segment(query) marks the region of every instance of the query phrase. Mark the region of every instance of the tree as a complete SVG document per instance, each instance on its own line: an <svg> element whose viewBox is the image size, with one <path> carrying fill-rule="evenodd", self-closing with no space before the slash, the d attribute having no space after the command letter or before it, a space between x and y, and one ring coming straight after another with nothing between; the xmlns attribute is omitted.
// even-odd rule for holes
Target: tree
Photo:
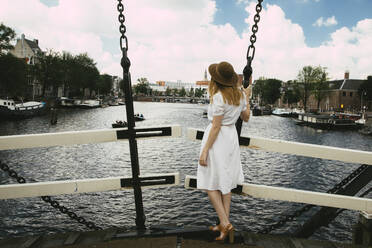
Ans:
<svg viewBox="0 0 372 248"><path fill-rule="evenodd" d="M61 60L58 53L57 53L50 50L46 53L41 53L37 54L36 58L38 62L33 66L33 75L36 79L36 80L40 82L42 86L42 96L44 96L47 88L52 86L54 91L63 83L63 73Z"/></svg>
<svg viewBox="0 0 372 248"><path fill-rule="evenodd" d="M194 89L195 88L191 87L188 93L189 98L190 97L193 97L195 93L194 90Z"/></svg>
<svg viewBox="0 0 372 248"><path fill-rule="evenodd" d="M3 51L8 51L14 48L14 46L9 43L14 39L16 35L15 31L11 28L6 26L2 23L0 25L0 55L3 54Z"/></svg>
<svg viewBox="0 0 372 248"><path fill-rule="evenodd" d="M179 92L179 96L182 97L186 96L186 91L184 87L182 87L182 88Z"/></svg>
<svg viewBox="0 0 372 248"><path fill-rule="evenodd" d="M179 92L177 88L173 88L172 90L172 94L173 96L177 96Z"/></svg>
<svg viewBox="0 0 372 248"><path fill-rule="evenodd" d="M274 104L280 97L280 90L282 82L283 81L281 81L277 79L267 79L261 78L257 80L256 81L253 90L253 95L255 96L259 96L263 104L261 105L270 104Z"/></svg>
<svg viewBox="0 0 372 248"><path fill-rule="evenodd" d="M307 105L308 99L314 88L314 84L317 83L321 82L324 76L323 75L325 72L326 74L325 69L320 66L314 67L310 66L306 66L302 68L302 69L298 74L297 78L299 86L300 92L300 97L303 103L305 111L307 110Z"/></svg>
<svg viewBox="0 0 372 248"><path fill-rule="evenodd" d="M196 88L195 91L195 97L199 97L198 98L202 97L205 92L205 89L200 88Z"/></svg>
<svg viewBox="0 0 372 248"><path fill-rule="evenodd" d="M166 88L165 94L166 96L170 96L171 94L171 90L169 86Z"/></svg>
<svg viewBox="0 0 372 248"><path fill-rule="evenodd" d="M99 80L97 84L97 89L100 93L101 94L106 95L110 93L113 85L113 78L112 76L107 74L103 74L102 76L101 74Z"/></svg>
<svg viewBox="0 0 372 248"><path fill-rule="evenodd" d="M0 93L7 96L12 97L24 97L28 86L27 77L27 66L26 62L22 59L17 58L9 53L8 54L0 56Z"/></svg>
<svg viewBox="0 0 372 248"><path fill-rule="evenodd" d="M317 102L317 106L318 112L320 109L320 103L329 93L329 85L327 81L328 79L326 71L325 73L325 68L323 68L324 72L323 70L322 79L321 77L320 81L315 81L313 87L313 93L314 97Z"/></svg>
<svg viewBox="0 0 372 248"><path fill-rule="evenodd" d="M146 95L151 94L151 89L148 82L147 78L141 78L137 79L138 83L135 85L133 87L136 94L141 94Z"/></svg>
<svg viewBox="0 0 372 248"><path fill-rule="evenodd" d="M300 92L298 86L295 82L289 81L287 82L287 86L284 92L283 99L284 102L290 105L295 104L293 103L298 103L298 102L300 99Z"/></svg>

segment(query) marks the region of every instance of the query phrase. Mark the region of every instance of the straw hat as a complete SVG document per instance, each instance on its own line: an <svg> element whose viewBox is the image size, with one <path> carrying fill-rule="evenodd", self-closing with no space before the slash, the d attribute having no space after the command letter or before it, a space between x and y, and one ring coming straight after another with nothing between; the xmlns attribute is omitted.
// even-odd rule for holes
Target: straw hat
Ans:
<svg viewBox="0 0 372 248"><path fill-rule="evenodd" d="M232 65L230 63L226 62L222 62L218 64L211 64L208 69L211 76L213 80L225 86L233 86L237 84L238 78L238 77L234 70Z"/></svg>

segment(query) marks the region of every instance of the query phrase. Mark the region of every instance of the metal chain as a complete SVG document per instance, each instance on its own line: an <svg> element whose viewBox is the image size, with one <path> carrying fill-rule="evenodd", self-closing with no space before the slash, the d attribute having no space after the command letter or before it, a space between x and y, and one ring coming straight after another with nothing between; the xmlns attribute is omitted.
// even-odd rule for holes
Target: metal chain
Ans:
<svg viewBox="0 0 372 248"><path fill-rule="evenodd" d="M243 87L246 88L248 87L253 70L251 66L251 64L254 58L255 54L255 48L254 43L255 43L257 39L256 34L258 31L258 23L260 20L260 15L259 15L262 9L262 4L263 0L258 0L258 2L256 6L256 13L254 17L254 24L252 27L252 35L250 36L250 40L251 44L248 47L246 56L247 60L247 64L243 70L243 77L244 75L243 82ZM242 126L241 121L240 119L238 124L237 122L237 127L238 133L240 136L241 124ZM252 48L252 55L250 55L250 52Z"/></svg>
<svg viewBox="0 0 372 248"><path fill-rule="evenodd" d="M256 13L254 17L254 24L252 27L252 35L250 36L250 40L251 44L248 47L247 56L247 60L249 60L253 61L255 53L255 48L254 43L255 43L257 39L256 34L258 30L258 22L260 21L260 17L259 13L261 12L262 8L262 4L263 0L258 0L258 4L256 6ZM250 51L252 48L252 54L250 57Z"/></svg>
<svg viewBox="0 0 372 248"><path fill-rule="evenodd" d="M67 208L59 204L60 203L55 200L51 200L53 199L49 196L42 196L41 198L44 202L48 203L53 207L57 209L62 213L68 215L71 219L75 220L81 224L85 225L89 228L95 230L102 230L102 228L101 227L97 227L93 222L87 221L86 221L84 217L79 216L75 213L71 211ZM8 165L0 161L0 167L3 171L8 173L9 176L17 180L17 182L21 184L26 183L26 181L23 177L19 176L18 175L14 170L10 169Z"/></svg>
<svg viewBox="0 0 372 248"><path fill-rule="evenodd" d="M292 221L303 214L304 213L308 211L316 205L307 204L301 208L293 213L285 216L280 220L276 223L258 232L258 233L267 234L271 232L273 230L281 227L285 225L288 221ZM367 166L366 164L363 164L344 179L339 183L325 193L334 193L336 192L347 184L363 171Z"/></svg>
<svg viewBox="0 0 372 248"><path fill-rule="evenodd" d="M120 34L121 32L120 43L120 48L122 52L122 55L121 64L123 68L125 73L128 74L129 72L129 68L131 64L129 59L127 55L128 48L128 39L126 35L125 36L126 30L126 26L124 25L125 19L125 17L123 13L124 9L124 7L122 3L122 0L118 0L117 11L118 9L119 13L118 19L120 24L119 29Z"/></svg>

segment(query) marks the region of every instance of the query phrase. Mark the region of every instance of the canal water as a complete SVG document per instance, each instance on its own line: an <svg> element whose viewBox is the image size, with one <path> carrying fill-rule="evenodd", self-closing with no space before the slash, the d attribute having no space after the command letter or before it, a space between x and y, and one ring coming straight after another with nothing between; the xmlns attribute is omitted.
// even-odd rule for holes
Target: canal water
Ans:
<svg viewBox="0 0 372 248"><path fill-rule="evenodd" d="M29 182L125 176L131 176L131 170L128 141L110 143L0 151L0 160L6 163ZM141 174L180 172L182 185L186 175L196 175L200 142L187 140L185 136L186 127L204 129L208 124L208 120L201 117L206 105L167 103L134 102L135 112L143 113L146 118L144 122L138 122L136 126L160 126L178 124L182 126L184 138L147 139L138 141L139 159ZM261 151L242 148L241 152L245 181L250 183L324 192L331 188L359 166L355 164ZM204 192L185 190L182 186L143 190L143 199L147 226L162 224L205 225L213 224L216 216ZM83 231L85 227L73 221L38 198L0 200L0 238L60 232ZM295 125L292 119L273 116L251 117L249 123L243 123L242 135L278 139L368 151L372 151L372 138L353 131L323 131ZM18 121L0 121L0 135L14 135L112 128L110 124L119 119L125 119L125 105L98 109L60 109L57 126L49 126L50 116L44 116ZM52 197L79 215L103 228L116 227L133 228L135 224L135 205L132 191L107 192ZM258 231L275 223L284 215L292 213L303 205L298 204L239 196L234 195L232 200L231 221L240 230ZM352 227L357 221L358 212L346 210L339 215L329 226L321 228L310 238L343 242L352 242ZM318 207L273 232L283 234L292 232L311 216ZM17 183L0 171L0 185Z"/></svg>

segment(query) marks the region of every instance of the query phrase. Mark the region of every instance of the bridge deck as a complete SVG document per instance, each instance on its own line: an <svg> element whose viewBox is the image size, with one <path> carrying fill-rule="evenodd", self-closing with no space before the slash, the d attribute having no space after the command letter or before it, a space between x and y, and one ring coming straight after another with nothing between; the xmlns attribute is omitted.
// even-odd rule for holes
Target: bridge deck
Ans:
<svg viewBox="0 0 372 248"><path fill-rule="evenodd" d="M323 241L300 239L291 238L286 236L270 235L262 235L249 232L235 232L235 244L222 244L214 241L215 233L205 230L205 228L194 228L184 232L160 231L146 231L142 237L138 237L136 232L121 232L115 229L110 229L102 231L81 232L27 237L0 240L0 248L36 248L42 248L46 247L51 248L108 248L135 247L148 248L152 247L173 248L204 248L221 247L225 245L229 247L264 248L346 248L367 247L356 245Z"/></svg>

